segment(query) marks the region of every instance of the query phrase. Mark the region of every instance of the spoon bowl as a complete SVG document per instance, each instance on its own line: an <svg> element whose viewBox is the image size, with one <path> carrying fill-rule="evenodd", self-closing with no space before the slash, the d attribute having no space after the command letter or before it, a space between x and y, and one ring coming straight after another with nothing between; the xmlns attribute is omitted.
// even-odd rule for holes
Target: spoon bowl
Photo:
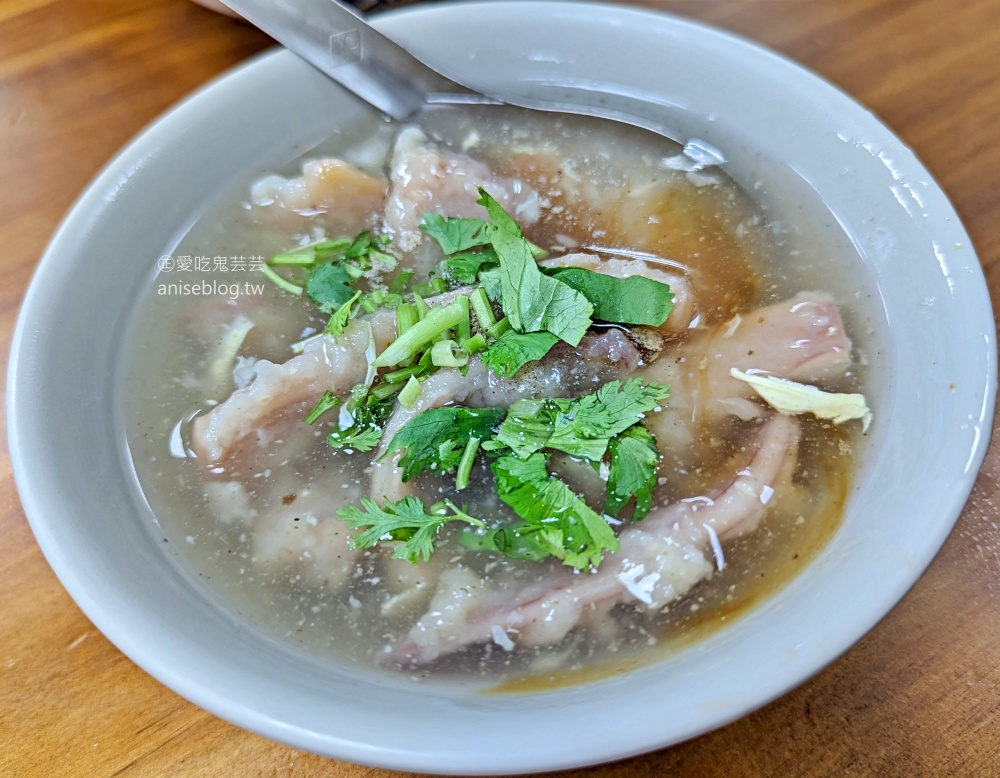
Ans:
<svg viewBox="0 0 1000 778"><path fill-rule="evenodd" d="M403 122L425 119L429 113L439 114L447 107L467 107L471 105L513 106L526 110L587 116L640 128L675 142L684 144L670 129L644 116L643 107L649 108L643 100L590 88L562 87L557 94L543 99L480 91L433 68L369 24L361 12L338 0L221 0L224 4L348 90L392 119ZM712 148L710 152L722 159Z"/></svg>

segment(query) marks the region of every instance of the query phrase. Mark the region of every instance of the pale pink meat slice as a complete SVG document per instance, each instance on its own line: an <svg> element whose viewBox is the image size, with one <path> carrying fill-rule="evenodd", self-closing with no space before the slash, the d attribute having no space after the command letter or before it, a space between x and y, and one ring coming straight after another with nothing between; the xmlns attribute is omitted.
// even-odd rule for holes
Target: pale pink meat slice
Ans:
<svg viewBox="0 0 1000 778"><path fill-rule="evenodd" d="M255 182L251 189L251 217L267 225L289 229L303 229L319 219L319 223L335 234L346 232L354 233L373 225L385 199L389 183L383 178L371 175L344 161L333 158L322 158L303 162L301 176L289 178L277 175L266 176Z"/></svg>
<svg viewBox="0 0 1000 778"><path fill-rule="evenodd" d="M342 587L356 571L362 552L351 545L350 540L352 533L337 516L337 509L345 504L356 501L360 494L360 487L354 485L351 489L338 491L331 495L328 490L319 491L305 490L299 493L294 501L264 513L253 528L253 562L257 567L272 573L286 572L299 576L304 583L336 590Z"/></svg>
<svg viewBox="0 0 1000 778"><path fill-rule="evenodd" d="M838 306L831 296L818 292L802 292L787 300L754 310L713 328L701 331L677 350L662 356L640 373L647 380L655 380L671 387L671 396L664 411L651 417L647 424L663 448L681 450L690 445L699 424L732 413L747 420L763 412L761 405L750 400L755 394L747 384L729 376L731 367L745 371L758 371L802 382L834 382L851 368L851 343L846 333Z"/></svg>
<svg viewBox="0 0 1000 778"><path fill-rule="evenodd" d="M519 179L497 175L484 163L466 155L434 146L418 128L407 128L399 134L392 156L390 177L391 187L385 204L384 225L393 236L396 247L403 252L412 252L422 243L423 235L419 228L424 213L430 212L449 217L486 217L486 210L476 202L480 197L477 187L481 186L504 207L522 227L534 224L539 219L540 207L538 193Z"/></svg>
<svg viewBox="0 0 1000 778"><path fill-rule="evenodd" d="M799 430L796 419L776 414L761 426L746 462L713 494L695 497L654 510L642 522L620 533L620 551L607 555L597 573L575 573L564 569L542 582L513 593L495 594L465 568L444 573L427 612L420 618L400 645L389 654L389 661L404 665L424 665L466 646L491 641L528 645L545 645L558 642L583 621L598 618L617 604L630 603L655 610L684 595L701 581L711 576L714 568L710 558L718 543L753 531L776 502L795 468Z"/></svg>
<svg viewBox="0 0 1000 778"><path fill-rule="evenodd" d="M250 384L233 392L226 400L208 413L196 418L192 426L191 445L200 461L207 465L216 464L227 458L238 444L257 441L263 443L270 439L266 428L292 406L302 406L303 413L328 390L343 398L355 384L364 381L367 371L366 350L369 345L369 328L364 322L353 322L338 340L325 335L307 343L302 353L282 364L261 360L255 364L255 378Z"/></svg>

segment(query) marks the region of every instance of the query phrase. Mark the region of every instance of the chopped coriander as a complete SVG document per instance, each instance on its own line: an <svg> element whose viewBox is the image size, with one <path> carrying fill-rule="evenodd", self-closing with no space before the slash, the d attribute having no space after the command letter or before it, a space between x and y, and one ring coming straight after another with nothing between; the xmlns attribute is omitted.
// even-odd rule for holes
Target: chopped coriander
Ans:
<svg viewBox="0 0 1000 778"><path fill-rule="evenodd" d="M324 414L328 411L343 404L343 401L331 391L326 390L320 399L304 419L306 423L312 425Z"/></svg>
<svg viewBox="0 0 1000 778"><path fill-rule="evenodd" d="M363 530L351 537L351 544L357 548L369 548L381 541L391 540L400 542L392 554L393 558L405 559L411 562L427 561L433 552L435 535L442 526L455 520L478 526L485 526L482 521L473 517L446 501L445 506L451 513L441 512L427 513L424 504L417 498L408 496L397 502L385 502L381 507L371 498L361 498L360 506L348 505L338 510L338 517L352 530Z"/></svg>
<svg viewBox="0 0 1000 778"><path fill-rule="evenodd" d="M506 527L502 526L485 529L471 528L465 529L457 535L458 543L469 550L495 552L510 558L532 561L539 561L551 556L550 552L540 544L538 530L525 524L518 527Z"/></svg>
<svg viewBox="0 0 1000 778"><path fill-rule="evenodd" d="M363 293L359 290L348 300L341 305L331 316L324 330L324 332L330 335L335 339L342 334L352 316L352 312L355 304Z"/></svg>
<svg viewBox="0 0 1000 778"><path fill-rule="evenodd" d="M652 508L652 498L656 483L656 469L659 457L654 437L642 426L636 425L613 437L609 443L610 467L607 483L604 512L616 517L634 495L635 509L631 520L640 521Z"/></svg>
<svg viewBox="0 0 1000 778"><path fill-rule="evenodd" d="M319 307L322 312L329 314L336 310L354 296L355 290L350 286L354 280L344 267L333 263L325 262L314 267L305 286L305 291L313 302Z"/></svg>
<svg viewBox="0 0 1000 778"><path fill-rule="evenodd" d="M541 359L558 341L557 337L548 332L528 333L520 333L510 330L505 332L483 352L482 360L497 376L506 377L513 376L528 362Z"/></svg>
<svg viewBox="0 0 1000 778"><path fill-rule="evenodd" d="M448 256L439 263L438 270L440 276L450 281L454 284L467 285L477 284L481 272L498 267L499 261L495 251L491 246L483 246L474 250L461 252Z"/></svg>
<svg viewBox="0 0 1000 778"><path fill-rule="evenodd" d="M546 445L574 456L583 456L594 461L602 456L610 438L638 423L648 413L659 407L669 395L669 389L655 382L645 384L637 377L623 382L616 380L605 384L594 393L573 401L567 412L557 416L553 432ZM596 446L601 447L601 453L596 457L587 455Z"/></svg>
<svg viewBox="0 0 1000 778"><path fill-rule="evenodd" d="M362 400L357 400L357 396L352 389L352 398L348 403L346 409L351 422L348 426L333 430L329 435L327 441L330 446L336 449L348 449L364 452L374 449L381 439L384 423L392 412L393 403L391 399L379 398L375 390Z"/></svg>
<svg viewBox="0 0 1000 778"><path fill-rule="evenodd" d="M406 450L399 462L404 482L420 475L425 469L441 474L450 473L459 466L463 452L471 438L485 440L491 436L494 428L503 418L505 411L501 408L490 408L476 409L458 406L429 409L416 416L397 432L387 447L385 457L399 450Z"/></svg>
<svg viewBox="0 0 1000 778"><path fill-rule="evenodd" d="M440 246L444 254L449 255L491 242L490 241L490 224L482 219L453 217L446 218L434 213L424 213L420 227L422 231L436 240Z"/></svg>
<svg viewBox="0 0 1000 778"><path fill-rule="evenodd" d="M581 268L570 267L556 270L550 277L567 284L581 293L594 305L593 319L622 324L660 326L666 321L674 306L674 296L667 284L639 275L620 278Z"/></svg>
<svg viewBox="0 0 1000 778"><path fill-rule="evenodd" d="M617 539L607 521L592 509L562 481L550 475L546 469L546 456L536 452L524 460L512 455L501 456L492 466L496 479L498 496L535 530L539 545L567 565L584 570L600 565L604 551L615 551L619 548Z"/></svg>
<svg viewBox="0 0 1000 778"><path fill-rule="evenodd" d="M582 294L566 284L542 274L537 265L530 246L516 223L491 196L480 187L481 198L478 202L485 206L491 218L491 242L500 259L501 304L514 329L520 332L548 331L574 346L578 345L590 325L593 306Z"/></svg>
<svg viewBox="0 0 1000 778"><path fill-rule="evenodd" d="M604 456L611 438L641 421L645 414L657 408L670 395L667 388L654 382L644 385L641 379L633 378L623 382L616 380L603 385L597 392L572 400L564 399L520 400L512 405L496 437L498 442L510 448L519 456L525 457L544 448L551 448L596 462Z"/></svg>

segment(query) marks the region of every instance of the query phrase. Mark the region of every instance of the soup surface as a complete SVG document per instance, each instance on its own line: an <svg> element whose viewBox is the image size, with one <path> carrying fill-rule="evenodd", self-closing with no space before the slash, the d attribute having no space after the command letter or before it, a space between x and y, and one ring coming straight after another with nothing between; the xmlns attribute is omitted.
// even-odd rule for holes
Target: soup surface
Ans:
<svg viewBox="0 0 1000 778"><path fill-rule="evenodd" d="M621 670L726 623L793 576L836 528L851 481L855 450L870 416L861 396L868 329L856 255L835 230L803 209L771 207L782 196L731 181L720 153L703 143L685 147L575 119L534 123L495 112L438 119L434 126L402 127L373 121L341 134L284 168L243 183L202 218L161 265L136 327L129 373L128 440L140 485L171 548L234 610L271 633L322 655L393 673L539 683Z"/></svg>

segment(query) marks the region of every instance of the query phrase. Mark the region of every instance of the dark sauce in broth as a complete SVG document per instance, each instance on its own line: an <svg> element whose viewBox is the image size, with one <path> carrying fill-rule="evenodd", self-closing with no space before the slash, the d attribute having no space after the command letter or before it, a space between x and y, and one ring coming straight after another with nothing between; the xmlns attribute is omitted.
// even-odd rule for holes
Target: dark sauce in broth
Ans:
<svg viewBox="0 0 1000 778"><path fill-rule="evenodd" d="M268 512L305 506L311 495L346 504L366 495L372 455L336 453L325 444L327 426L307 427L299 421L312 403L295 403L272 421L273 437L234 474L246 486L244 495L233 501L186 451L187 420L225 400L234 387L231 372L210 365L229 324L240 314L255 323L238 350L239 356L283 362L291 356L290 345L326 323L311 304L283 293L252 271L238 277L259 287L227 288L217 296L158 292L159 284L181 281L178 270L161 273L138 322L131 365L128 442L142 490L171 549L204 581L226 607L270 634L317 655L367 668L376 667L389 646L401 641L424 610L434 586L433 576L405 562L387 563L381 550L362 551L344 585L333 584L301 564L261 564L254 539ZM858 391L865 383L857 352L870 327L858 289L860 259L833 227L804 212L799 224L776 219L770 208L784 193L748 193L715 168L689 173L664 168L657 161L678 151L629 133L609 135L588 122L564 120L536 127L511 119L489 120L473 114L429 131L439 144L482 160L497 174L513 177L539 192L542 208L538 222L524 230L527 238L544 247L600 249L609 256L644 256L687 272L698 292L698 329L723 327L733 316L813 288L831 292L840 304L856 351L855 364L836 389ZM661 610L650 613L626 603L553 645L509 651L492 642L466 647L423 668L404 670L416 676L470 677L508 692L574 683L626 671L700 639L740 617L793 578L819 551L838 527L854 470L854 452L861 443L856 422L840 427L800 416L803 429L795 487L780 498L756 531L725 544L725 567ZM335 213L272 220L265 208L248 204L248 180L204 216L174 251L174 256L267 257L305 240L321 224L329 236L351 235L371 224L339 222ZM731 419L696 426L696 444L682 452L663 449L657 504L709 493L734 466L758 424ZM451 524L440 533L430 569L461 563L477 575L516 591L557 571L559 563L515 561L465 550L452 538L458 530ZM395 127L374 122L305 156L335 156L384 176ZM475 515L511 514L494 493L488 465L480 462L461 501ZM586 374L575 385L569 367L553 375L563 397L596 389ZM431 502L450 487L448 479L423 478L416 493ZM205 271L194 280L232 285L235 273ZM279 172L297 176L300 159ZM569 481L576 467L564 462ZM586 478L575 486L586 493Z"/></svg>

